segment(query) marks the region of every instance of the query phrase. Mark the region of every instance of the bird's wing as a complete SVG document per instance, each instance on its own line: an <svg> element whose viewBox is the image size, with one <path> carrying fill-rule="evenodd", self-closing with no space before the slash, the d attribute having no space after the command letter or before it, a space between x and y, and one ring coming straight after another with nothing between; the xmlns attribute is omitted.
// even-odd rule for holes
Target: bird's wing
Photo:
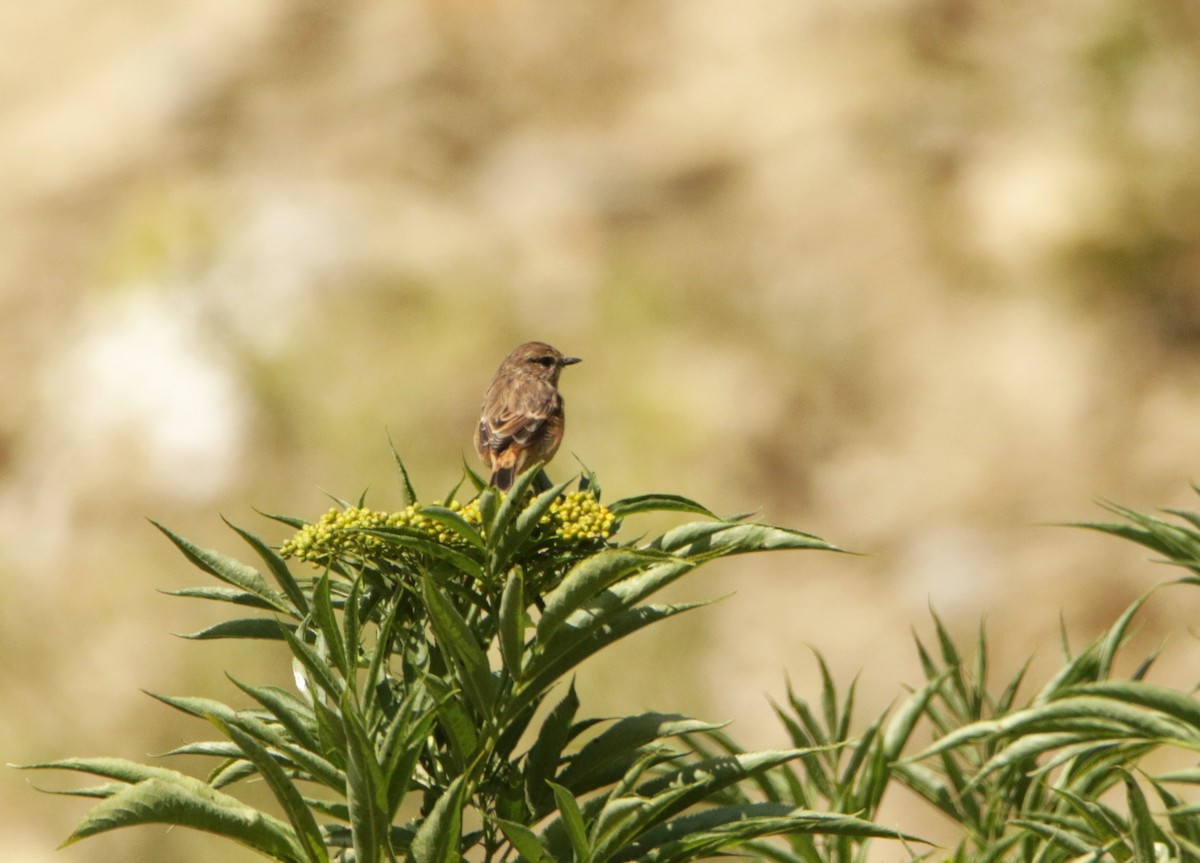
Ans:
<svg viewBox="0 0 1200 863"><path fill-rule="evenodd" d="M527 393L528 397L503 405L492 415L485 415L480 421L480 440L494 452L501 452L513 443L523 447L528 446L539 430L558 409L559 400L556 391L550 386L538 393Z"/></svg>

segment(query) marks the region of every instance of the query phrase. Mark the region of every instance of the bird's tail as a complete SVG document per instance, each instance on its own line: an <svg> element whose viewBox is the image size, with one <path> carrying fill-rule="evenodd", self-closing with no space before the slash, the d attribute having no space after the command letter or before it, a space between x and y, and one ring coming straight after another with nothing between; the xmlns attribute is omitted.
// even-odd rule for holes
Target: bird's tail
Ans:
<svg viewBox="0 0 1200 863"><path fill-rule="evenodd" d="M509 465L497 467L493 472L490 479L490 484L500 491L507 492L511 489L514 477L514 465Z"/></svg>
<svg viewBox="0 0 1200 863"><path fill-rule="evenodd" d="M515 447L510 446L499 452L494 454L491 463L492 471L490 484L497 489L507 493L512 487L515 477L518 472L518 467L522 460L518 451Z"/></svg>

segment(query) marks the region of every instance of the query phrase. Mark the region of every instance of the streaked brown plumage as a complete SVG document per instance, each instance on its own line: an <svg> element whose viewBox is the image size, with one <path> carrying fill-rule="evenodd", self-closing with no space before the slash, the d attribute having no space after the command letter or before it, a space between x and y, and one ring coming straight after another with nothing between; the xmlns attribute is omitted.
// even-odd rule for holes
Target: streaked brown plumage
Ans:
<svg viewBox="0 0 1200 863"><path fill-rule="evenodd" d="M500 366L485 395L475 438L476 447L483 461L492 471L490 484L503 491L509 491L516 475L536 463L548 463L561 445L564 429L563 398L556 388L563 366L579 362L580 358L566 357L544 342L528 342L515 348Z"/></svg>

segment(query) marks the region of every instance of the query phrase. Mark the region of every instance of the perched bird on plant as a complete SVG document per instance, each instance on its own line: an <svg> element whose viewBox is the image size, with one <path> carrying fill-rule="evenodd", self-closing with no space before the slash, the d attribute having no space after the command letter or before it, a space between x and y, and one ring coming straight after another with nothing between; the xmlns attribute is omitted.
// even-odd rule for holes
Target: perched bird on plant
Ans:
<svg viewBox="0 0 1200 863"><path fill-rule="evenodd" d="M509 491L516 475L535 464L549 462L558 450L564 434L564 401L556 386L563 367L581 361L575 357L566 357L546 343L533 341L518 346L503 361L485 394L475 438L476 447L483 461L492 471L490 483L499 490Z"/></svg>

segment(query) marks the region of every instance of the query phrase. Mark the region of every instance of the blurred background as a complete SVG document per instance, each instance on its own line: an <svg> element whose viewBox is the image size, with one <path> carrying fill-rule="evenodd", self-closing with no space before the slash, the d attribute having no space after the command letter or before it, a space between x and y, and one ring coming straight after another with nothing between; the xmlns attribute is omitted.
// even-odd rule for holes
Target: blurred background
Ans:
<svg viewBox="0 0 1200 863"><path fill-rule="evenodd" d="M286 535L254 509L313 518L330 505L325 492L399 509L389 432L424 498L440 497L459 478L484 387L514 344L539 338L586 360L563 375L570 423L553 477L575 471L572 452L602 477L606 499L664 490L815 533L866 556L787 554L729 561L679 587L676 598L728 597L626 644L581 674L580 694L593 715L656 709L726 720L748 746L785 745L767 698L820 692L811 645L845 686L858 673L863 721L920 680L911 632L930 637L929 606L968 642L985 615L1000 683L1035 653L1034 680L1057 663L1060 621L1078 647L1167 571L1115 540L1048 524L1105 517L1096 497L1144 508L1197 505L1200 354L1200 7L1185 0L895 0L487 2L476 0L192 0L58 0L0 7L0 504L0 741L6 763L100 754L140 759L209 733L138 689L242 701L224 672L252 682L287 682L287 660L261 646L175 640L218 619L220 610L159 593L204 581L143 518L154 517L201 544L250 557L219 516L281 542ZM250 854L185 831L127 830L54 853L88 806L34 793L75 779L9 771L0 784L0 851L11 861L251 860ZM1169 642L1157 678L1187 688L1195 682L1194 595L1176 589L1148 606L1138 638L1145 649ZM937 833L896 801L896 825Z"/></svg>

